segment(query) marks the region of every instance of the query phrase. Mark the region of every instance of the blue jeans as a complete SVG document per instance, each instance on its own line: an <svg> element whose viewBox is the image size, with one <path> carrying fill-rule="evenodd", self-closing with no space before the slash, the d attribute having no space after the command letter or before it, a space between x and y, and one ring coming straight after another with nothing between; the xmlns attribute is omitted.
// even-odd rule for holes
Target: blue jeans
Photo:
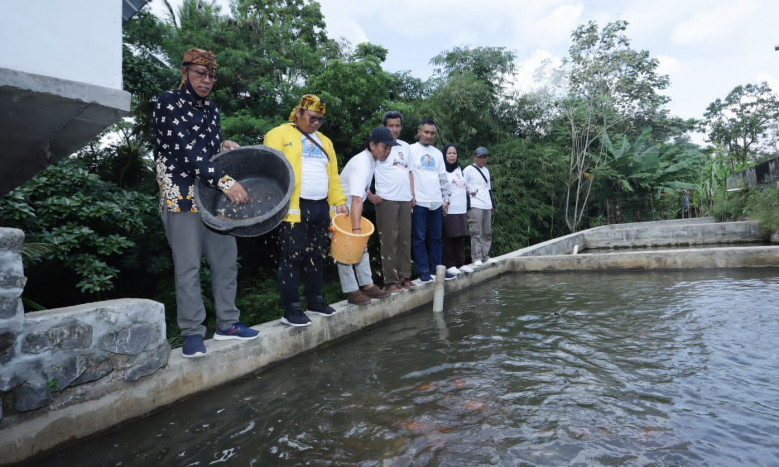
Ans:
<svg viewBox="0 0 779 467"><path fill-rule="evenodd" d="M441 264L443 242L442 244L442 207L432 210L418 206L414 206L412 214L412 249L418 275L419 274L428 273L438 265Z"/></svg>

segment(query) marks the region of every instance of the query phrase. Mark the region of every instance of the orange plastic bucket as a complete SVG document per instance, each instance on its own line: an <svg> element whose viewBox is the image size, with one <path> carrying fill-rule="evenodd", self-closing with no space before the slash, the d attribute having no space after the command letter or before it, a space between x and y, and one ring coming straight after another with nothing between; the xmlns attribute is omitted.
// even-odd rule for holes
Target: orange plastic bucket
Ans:
<svg viewBox="0 0 779 467"><path fill-rule="evenodd" d="M368 219L361 217L360 222L360 226L362 233L358 234L352 233L352 225L351 218L345 214L339 214L332 218L332 225L331 256L340 263L345 264L357 264L361 259L369 238L374 231L374 226Z"/></svg>

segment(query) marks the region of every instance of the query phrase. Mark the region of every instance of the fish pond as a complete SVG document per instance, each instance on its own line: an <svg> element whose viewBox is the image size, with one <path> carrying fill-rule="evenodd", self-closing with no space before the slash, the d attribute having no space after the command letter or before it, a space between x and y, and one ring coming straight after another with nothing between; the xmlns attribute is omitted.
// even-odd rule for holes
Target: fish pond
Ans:
<svg viewBox="0 0 779 467"><path fill-rule="evenodd" d="M779 366L776 341L779 334L779 269L759 269L511 274L446 298L444 313L434 313L431 306L377 325L353 336L165 408L157 412L29 461L31 465L294 465L777 465L779 454Z"/></svg>

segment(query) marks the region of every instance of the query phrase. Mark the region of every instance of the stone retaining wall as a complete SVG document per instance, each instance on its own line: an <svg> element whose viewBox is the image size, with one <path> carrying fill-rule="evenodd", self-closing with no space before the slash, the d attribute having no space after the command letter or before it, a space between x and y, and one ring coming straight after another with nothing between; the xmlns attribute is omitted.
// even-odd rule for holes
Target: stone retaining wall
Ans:
<svg viewBox="0 0 779 467"><path fill-rule="evenodd" d="M21 250L24 237L23 232L17 229L0 228L0 401L0 426L9 415L20 419L68 405L85 393L95 394L107 391L119 381L135 381L156 371L167 363L170 347L166 340L164 306L151 300L121 299L25 314L20 297L26 280L23 274Z"/></svg>

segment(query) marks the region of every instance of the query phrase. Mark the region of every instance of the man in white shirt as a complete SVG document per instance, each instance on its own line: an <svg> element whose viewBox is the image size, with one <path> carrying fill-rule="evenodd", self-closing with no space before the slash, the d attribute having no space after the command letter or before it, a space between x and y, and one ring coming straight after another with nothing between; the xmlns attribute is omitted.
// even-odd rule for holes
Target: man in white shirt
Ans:
<svg viewBox="0 0 779 467"><path fill-rule="evenodd" d="M386 160L392 147L398 146L389 129L381 126L373 129L368 138L364 150L350 159L341 173L340 178L342 187L347 199L346 205L349 209L349 215L353 234L362 234L361 221L364 200L367 195L374 173L377 162ZM337 267L343 292L347 294L347 300L349 304L364 305L370 304L371 298L383 298L391 294L378 287L373 283L368 253L366 248L359 263L354 265L338 263Z"/></svg>
<svg viewBox="0 0 779 467"><path fill-rule="evenodd" d="M479 147L475 150L474 163L465 168L463 172L465 178L467 190L470 196L470 208L468 212L468 223L471 236L471 255L474 266L479 266L490 260L489 253L492 239L491 230L491 213L494 208L491 193L490 173L486 166L488 151L485 147Z"/></svg>
<svg viewBox="0 0 779 467"><path fill-rule="evenodd" d="M397 111L387 111L382 118L382 125L388 129L396 142L386 160L378 160L375 169L375 194L368 191L368 200L376 206L376 218L380 241L382 268L385 290L395 293L405 289L412 289L416 287L411 281L411 225L412 197L409 168L410 146L399 138L403 124L403 115Z"/></svg>
<svg viewBox="0 0 779 467"><path fill-rule="evenodd" d="M411 152L410 162L412 195L414 206L412 214L412 251L420 283L432 282L431 272L442 262L442 224L443 214L448 208L451 189L449 185L443 155L440 150L432 145L437 133L437 127L433 119L425 119L420 124L418 130L419 142L410 146ZM455 275L445 272L446 280L455 279Z"/></svg>

